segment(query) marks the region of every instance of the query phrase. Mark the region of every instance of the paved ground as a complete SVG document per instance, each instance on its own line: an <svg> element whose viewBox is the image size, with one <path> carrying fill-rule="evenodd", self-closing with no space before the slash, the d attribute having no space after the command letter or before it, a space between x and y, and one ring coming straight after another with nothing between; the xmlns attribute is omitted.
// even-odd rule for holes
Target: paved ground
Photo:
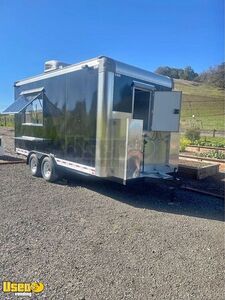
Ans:
<svg viewBox="0 0 225 300"><path fill-rule="evenodd" d="M168 190L147 185L134 188L127 188L108 182L76 178L70 182L64 181L54 184L49 184L42 179L32 177L24 163L15 165L0 165L0 206L1 210L0 225L0 280L25 281L43 281L46 286L44 293L31 299L64 299L68 300L85 299L93 300L120 299L199 299L220 300L224 299L223 258L224 250L223 227L223 200L182 191L178 192L176 201L171 203L168 196ZM8 296L2 295L0 290L0 299L17 299L14 295Z"/></svg>

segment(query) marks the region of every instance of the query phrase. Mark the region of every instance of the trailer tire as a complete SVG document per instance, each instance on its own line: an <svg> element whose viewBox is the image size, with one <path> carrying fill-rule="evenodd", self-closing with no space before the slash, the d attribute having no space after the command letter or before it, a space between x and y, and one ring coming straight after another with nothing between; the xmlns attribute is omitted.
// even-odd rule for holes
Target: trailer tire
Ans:
<svg viewBox="0 0 225 300"><path fill-rule="evenodd" d="M29 165L31 172L32 176L39 177L41 176L41 163L36 154L34 153L30 155L29 160Z"/></svg>
<svg viewBox="0 0 225 300"><path fill-rule="evenodd" d="M58 176L54 162L52 159L52 158L46 156L42 161L41 168L41 172L42 176L46 181L53 182L57 180L58 178Z"/></svg>

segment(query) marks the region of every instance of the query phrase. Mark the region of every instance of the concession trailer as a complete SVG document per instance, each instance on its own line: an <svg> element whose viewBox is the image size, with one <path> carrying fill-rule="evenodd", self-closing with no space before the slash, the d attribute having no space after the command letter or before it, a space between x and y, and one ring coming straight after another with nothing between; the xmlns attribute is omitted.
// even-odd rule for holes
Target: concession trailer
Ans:
<svg viewBox="0 0 225 300"><path fill-rule="evenodd" d="M48 181L55 181L63 170L71 171L86 175L91 175L112 180L119 181L124 184L130 179L145 178L171 179L177 170L179 145L179 131L181 100L181 92L173 91L173 80L168 77L159 75L103 56L102 56L76 64L69 65L55 60L46 62L44 73L15 82L15 101L3 112L7 114L15 114L15 149L17 153L27 156L27 163L30 167L32 175L41 176Z"/></svg>

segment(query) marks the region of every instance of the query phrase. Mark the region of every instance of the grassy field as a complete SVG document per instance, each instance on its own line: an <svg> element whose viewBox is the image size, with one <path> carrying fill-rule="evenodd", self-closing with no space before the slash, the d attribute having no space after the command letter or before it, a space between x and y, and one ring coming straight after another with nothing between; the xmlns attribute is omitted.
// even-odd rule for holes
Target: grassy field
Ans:
<svg viewBox="0 0 225 300"><path fill-rule="evenodd" d="M200 84L183 80L175 80L175 90L181 90L183 94L182 102L181 125L181 129L184 130L189 127L193 124L203 130L224 130L225 125L225 114L224 95L224 91L217 88L202 84Z"/></svg>

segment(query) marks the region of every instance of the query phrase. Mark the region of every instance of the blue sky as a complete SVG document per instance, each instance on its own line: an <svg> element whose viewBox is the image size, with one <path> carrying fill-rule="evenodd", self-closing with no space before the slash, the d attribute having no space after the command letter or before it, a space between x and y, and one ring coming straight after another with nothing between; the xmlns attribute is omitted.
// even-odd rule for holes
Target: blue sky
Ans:
<svg viewBox="0 0 225 300"><path fill-rule="evenodd" d="M103 54L128 63L153 71L159 66L166 65L176 67L183 67L190 65L198 72L205 70L209 67L220 63L224 60L223 37L224 22L223 18L224 12L223 0L191 0L185 1L175 0L66 0L0 0L0 112L13 100L13 84L16 80L42 73L45 60L56 59L66 62L74 63Z"/></svg>

